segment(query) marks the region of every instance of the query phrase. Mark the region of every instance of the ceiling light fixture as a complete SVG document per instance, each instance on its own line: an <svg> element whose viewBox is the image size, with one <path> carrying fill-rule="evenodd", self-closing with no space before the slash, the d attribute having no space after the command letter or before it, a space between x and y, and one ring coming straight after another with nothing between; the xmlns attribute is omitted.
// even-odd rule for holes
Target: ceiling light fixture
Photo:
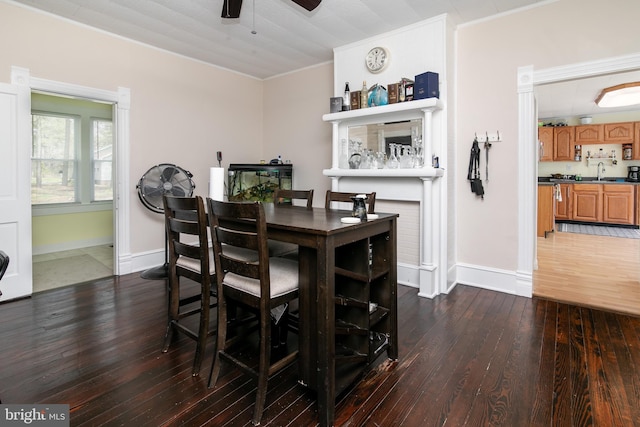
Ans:
<svg viewBox="0 0 640 427"><path fill-rule="evenodd" d="M614 86L603 89L595 102L600 107L605 108L620 107L640 104L640 82L634 82L630 83L627 83Z"/></svg>

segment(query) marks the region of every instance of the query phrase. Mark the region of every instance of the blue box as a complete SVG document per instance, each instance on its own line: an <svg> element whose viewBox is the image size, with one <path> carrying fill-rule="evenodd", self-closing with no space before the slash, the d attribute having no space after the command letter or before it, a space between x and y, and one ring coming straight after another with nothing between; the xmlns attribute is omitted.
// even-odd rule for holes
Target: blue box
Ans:
<svg viewBox="0 0 640 427"><path fill-rule="evenodd" d="M415 76L414 91L414 100L420 99L433 98L439 98L439 77L438 73L432 72L426 72Z"/></svg>

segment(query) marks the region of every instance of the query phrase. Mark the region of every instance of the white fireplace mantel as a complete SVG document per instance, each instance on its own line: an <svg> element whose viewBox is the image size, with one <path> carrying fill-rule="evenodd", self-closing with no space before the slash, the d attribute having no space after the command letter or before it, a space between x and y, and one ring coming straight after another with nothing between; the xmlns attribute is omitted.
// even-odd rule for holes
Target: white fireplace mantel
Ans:
<svg viewBox="0 0 640 427"><path fill-rule="evenodd" d="M407 201L419 203L420 216L419 225L420 244L419 265L413 267L407 266L404 274L399 264L398 270L399 276L414 276L411 282L419 284L419 296L432 297L445 291L447 287L446 268L446 240L444 223L445 219L445 208L441 202L444 189L440 178L444 176L444 169L431 167L434 150L434 139L439 142L441 125L441 120L434 120L434 115L444 108L442 101L436 98L426 99L323 115L323 120L332 123L333 128L332 147L332 168L323 170L324 175L331 178L333 191L359 192L365 189L376 192L376 198L391 201ZM347 169L339 167L340 141L348 138L348 127L353 126L415 119L422 118L423 153L425 168L373 169ZM442 147L436 143L435 152L441 152Z"/></svg>

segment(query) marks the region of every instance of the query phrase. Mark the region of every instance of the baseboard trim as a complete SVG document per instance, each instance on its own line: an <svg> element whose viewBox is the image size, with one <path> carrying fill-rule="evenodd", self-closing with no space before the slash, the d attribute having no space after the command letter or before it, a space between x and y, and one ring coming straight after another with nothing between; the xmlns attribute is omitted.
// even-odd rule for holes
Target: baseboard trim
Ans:
<svg viewBox="0 0 640 427"><path fill-rule="evenodd" d="M468 264L458 263L455 268L456 283L520 296L528 297L532 297L532 279L530 275L526 275L518 274L514 271L504 270Z"/></svg>

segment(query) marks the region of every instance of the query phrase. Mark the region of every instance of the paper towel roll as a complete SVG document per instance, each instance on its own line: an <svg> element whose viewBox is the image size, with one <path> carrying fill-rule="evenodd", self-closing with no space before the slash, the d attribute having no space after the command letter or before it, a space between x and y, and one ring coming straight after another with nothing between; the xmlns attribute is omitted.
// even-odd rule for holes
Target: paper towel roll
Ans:
<svg viewBox="0 0 640 427"><path fill-rule="evenodd" d="M214 200L219 201L224 201L224 186L225 172L224 168L220 167L210 167L209 193L209 197Z"/></svg>

